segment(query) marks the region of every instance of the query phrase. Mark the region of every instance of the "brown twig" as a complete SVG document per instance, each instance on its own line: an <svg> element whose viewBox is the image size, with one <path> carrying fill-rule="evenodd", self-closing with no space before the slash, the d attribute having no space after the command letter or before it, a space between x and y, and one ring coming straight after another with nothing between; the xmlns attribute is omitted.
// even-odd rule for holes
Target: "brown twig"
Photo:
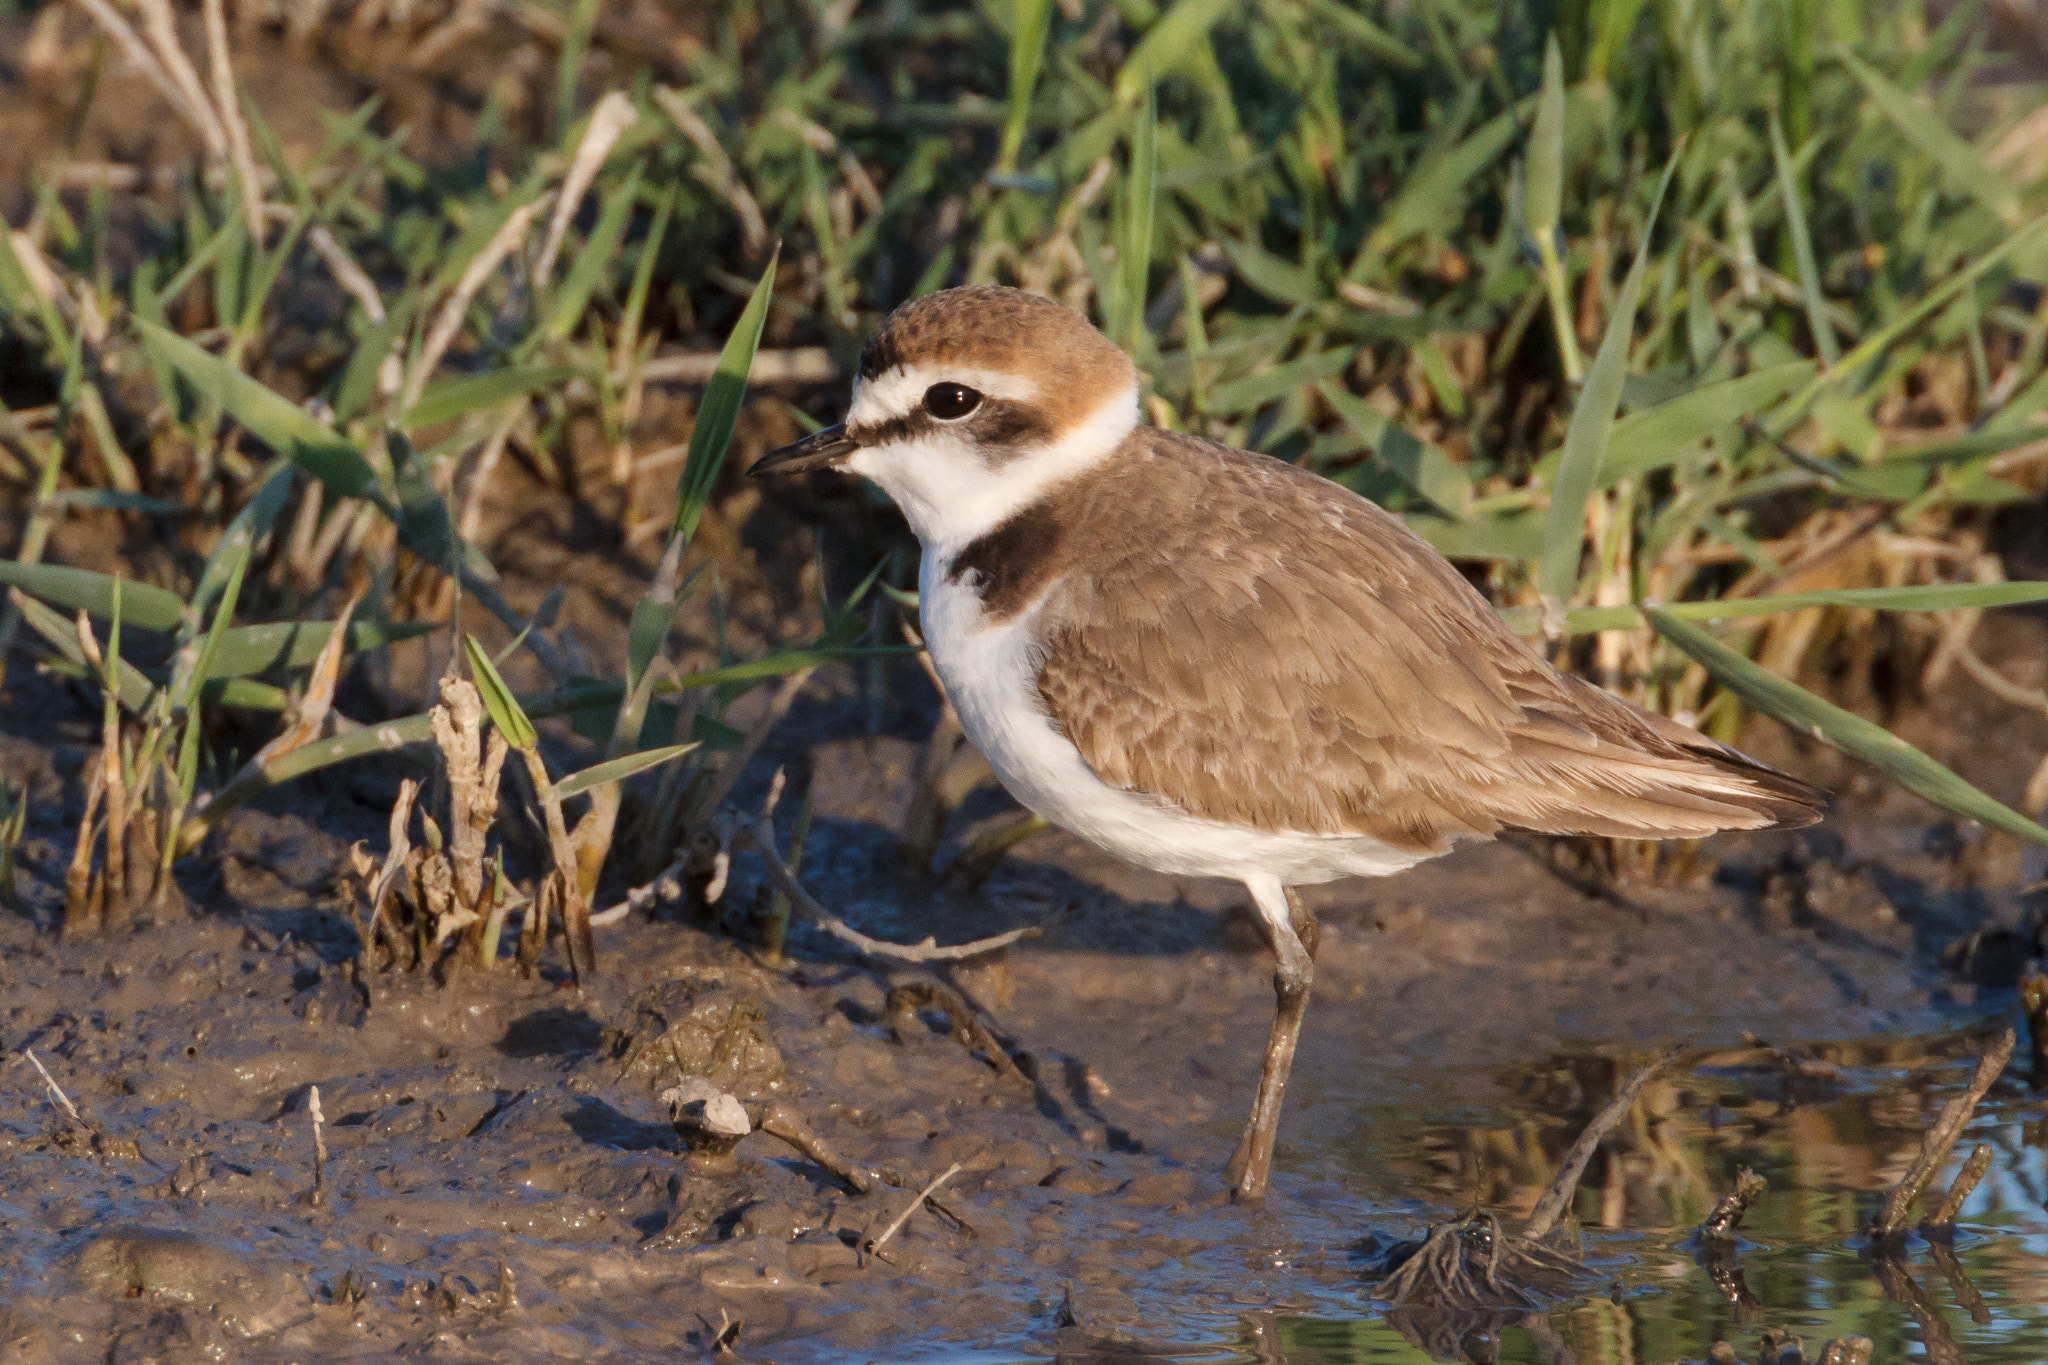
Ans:
<svg viewBox="0 0 2048 1365"><path fill-rule="evenodd" d="M313 1206L319 1206L324 1196L324 1169L327 1159L323 1130L325 1121L317 1085L309 1087L309 1108L314 1140L314 1157L313 1180L310 1201Z"/></svg>
<svg viewBox="0 0 2048 1365"><path fill-rule="evenodd" d="M924 1187L910 1203L905 1207L879 1236L868 1243L866 1249L869 1254L879 1257L882 1248L901 1228L917 1208L923 1205L934 1192L961 1169L960 1163L956 1161Z"/></svg>
<svg viewBox="0 0 2048 1365"><path fill-rule="evenodd" d="M956 961L992 952L1043 933L1044 925L1029 925L987 938L954 945L938 945L931 936L916 945L897 944L865 936L829 912L807 892L781 858L772 834L760 821L740 816L739 834L761 854L770 878L790 899L794 908L817 927L868 955L908 962Z"/></svg>
<svg viewBox="0 0 2048 1365"><path fill-rule="evenodd" d="M1734 1188L1722 1198L1697 1230L1697 1235L1704 1240L1719 1242L1733 1241L1741 1223L1750 1206L1766 1187L1767 1180L1745 1167L1738 1171Z"/></svg>
<svg viewBox="0 0 2048 1365"><path fill-rule="evenodd" d="M1585 1168L1598 1146L1621 1122L1636 1102L1647 1082L1672 1061L1676 1054L1667 1050L1633 1073L1613 1098L1588 1125L1568 1152L1557 1176L1522 1228L1520 1237L1532 1241L1546 1237L1555 1227L1569 1205Z"/></svg>
<svg viewBox="0 0 2048 1365"><path fill-rule="evenodd" d="M1955 1176L1947 1193L1934 1211L1921 1220L1919 1228L1924 1236L1952 1235L1954 1222L1963 1204L1987 1172L1993 1156L1993 1149L1989 1144L1979 1143Z"/></svg>
<svg viewBox="0 0 2048 1365"><path fill-rule="evenodd" d="M950 1037L970 1051L980 1051L992 1069L1027 1089L1034 1087L1004 1047L986 1027L961 993L942 983L928 980L903 983L892 988L886 998L885 1011L897 1042L905 1043L908 1026L919 1008L933 1006L944 1011L951 1022Z"/></svg>
<svg viewBox="0 0 2048 1365"><path fill-rule="evenodd" d="M38 1072L52 1095L73 1124L81 1131L90 1136L93 1132L93 1127L85 1121L73 1103L57 1083L31 1049L25 1049L24 1054Z"/></svg>
<svg viewBox="0 0 2048 1365"><path fill-rule="evenodd" d="M1920 1150L1901 1183L1891 1191L1867 1232L1874 1241L1896 1240L1906 1227L1910 1209L1956 1143L1979 1102L1997 1080L2016 1045L2016 1034L2009 1028L1981 1059L1964 1093L1948 1101L1922 1139Z"/></svg>

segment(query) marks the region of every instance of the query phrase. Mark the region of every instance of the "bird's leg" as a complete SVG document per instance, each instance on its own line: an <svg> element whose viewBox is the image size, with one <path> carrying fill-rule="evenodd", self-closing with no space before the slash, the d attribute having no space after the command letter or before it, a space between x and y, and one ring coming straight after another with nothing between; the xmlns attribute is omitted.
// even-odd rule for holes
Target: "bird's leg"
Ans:
<svg viewBox="0 0 2048 1365"><path fill-rule="evenodd" d="M1234 1201L1245 1203L1260 1201L1266 1192L1283 1097L1313 979L1313 957L1319 936L1315 918L1291 887L1283 887L1276 878L1264 877L1245 881L1277 955L1275 978L1276 1010L1264 1056L1257 1097L1240 1144L1226 1169Z"/></svg>

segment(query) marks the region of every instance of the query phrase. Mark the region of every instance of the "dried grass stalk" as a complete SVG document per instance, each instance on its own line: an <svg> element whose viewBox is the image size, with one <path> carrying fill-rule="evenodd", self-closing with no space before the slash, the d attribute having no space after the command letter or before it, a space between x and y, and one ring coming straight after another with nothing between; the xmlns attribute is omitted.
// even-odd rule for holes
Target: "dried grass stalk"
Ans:
<svg viewBox="0 0 2048 1365"><path fill-rule="evenodd" d="M207 36L214 100L226 140L228 154L240 184L244 221L251 246L260 246L264 239L263 194L251 148L249 132L241 110L224 15L224 0L203 0L203 16Z"/></svg>
<svg viewBox="0 0 2048 1365"><path fill-rule="evenodd" d="M472 299L485 281L527 237L534 219L551 203L552 195L544 194L513 211L488 242L470 262L435 319L401 389L398 408L400 418L416 404L428 380L464 323Z"/></svg>
<svg viewBox="0 0 2048 1365"><path fill-rule="evenodd" d="M570 224L586 192L619 139L637 121L637 113L628 95L614 90L603 97L592 112L561 187L533 274L537 286L545 283L550 276Z"/></svg>
<svg viewBox="0 0 2048 1365"><path fill-rule="evenodd" d="M1891 1191L1867 1232L1874 1241L1892 1241L1902 1236L1913 1204L1949 1154L1980 1101L2001 1074L2016 1044L2016 1034L2008 1028L1979 1062L1964 1092L1947 1102L1923 1138L1917 1156L1900 1184Z"/></svg>

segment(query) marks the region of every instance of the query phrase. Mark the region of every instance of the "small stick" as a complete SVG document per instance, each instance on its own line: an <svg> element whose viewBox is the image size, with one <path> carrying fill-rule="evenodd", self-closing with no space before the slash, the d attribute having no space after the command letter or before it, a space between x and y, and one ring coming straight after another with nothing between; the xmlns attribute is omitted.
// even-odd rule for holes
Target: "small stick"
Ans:
<svg viewBox="0 0 2048 1365"><path fill-rule="evenodd" d="M327 1157L323 1133L324 1115L322 1111L318 1086L309 1087L309 1109L312 1123L315 1148L313 1187L310 1201L315 1208L321 1204L324 1188L324 1167Z"/></svg>
<svg viewBox="0 0 2048 1365"><path fill-rule="evenodd" d="M1745 1167L1738 1170L1734 1189L1720 1200L1698 1230L1698 1236L1705 1241L1732 1242L1749 1207L1767 1186L1767 1180Z"/></svg>
<svg viewBox="0 0 2048 1365"><path fill-rule="evenodd" d="M1987 1172L1993 1156L1993 1149L1989 1144L1979 1143L1958 1171L1946 1195L1934 1211L1922 1220L1920 1227L1923 1232L1937 1234L1950 1232L1963 1204Z"/></svg>
<svg viewBox="0 0 2048 1365"><path fill-rule="evenodd" d="M31 1049L25 1049L24 1054L41 1076L49 1090L69 1118L80 1130L91 1133L91 1126L86 1123L72 1102L66 1095Z"/></svg>
<svg viewBox="0 0 2048 1365"><path fill-rule="evenodd" d="M1920 1151L1900 1184L1890 1192L1867 1234L1877 1241L1897 1238L1905 1227L1910 1208L1949 1154L1980 1101L1998 1079L2016 1044L2016 1034L2009 1028L1981 1059L1964 1093L1948 1101L1922 1139Z"/></svg>
<svg viewBox="0 0 2048 1365"><path fill-rule="evenodd" d="M830 913L806 891L782 859L771 832L758 821L741 817L740 833L761 854L770 878L789 898L794 908L824 931L868 955L910 962L956 961L989 953L1043 933L1044 924L1025 926L990 937L953 945L938 945L931 936L916 945L903 945L875 939L861 933Z"/></svg>
<svg viewBox="0 0 2048 1365"><path fill-rule="evenodd" d="M869 1243L866 1249L869 1253L879 1257L881 1248L897 1233L916 1209L943 1184L961 1169L960 1163L956 1161L923 1188L878 1237Z"/></svg>
<svg viewBox="0 0 2048 1365"><path fill-rule="evenodd" d="M1552 1231L1568 1207L1584 1170L1598 1146L1620 1123L1636 1102L1644 1086L1673 1059L1675 1053L1666 1051L1631 1075L1605 1108L1591 1121L1567 1154L1557 1176L1526 1222L1520 1235L1530 1241L1540 1240Z"/></svg>

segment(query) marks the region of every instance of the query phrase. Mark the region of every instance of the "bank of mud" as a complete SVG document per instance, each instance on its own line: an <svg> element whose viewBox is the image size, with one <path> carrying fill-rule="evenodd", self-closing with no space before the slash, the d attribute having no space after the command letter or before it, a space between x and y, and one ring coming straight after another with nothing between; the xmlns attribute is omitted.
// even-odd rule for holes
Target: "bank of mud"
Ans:
<svg viewBox="0 0 2048 1365"><path fill-rule="evenodd" d="M1578 1202L1596 1264L1617 1283L1658 1260L1642 1237L1683 1222L1655 1135L1715 1134L1754 1098L1758 1140L1912 1073L1833 1194L1870 1203L1983 1026L2014 1013L2013 975L2031 951L2030 861L1895 815L1835 820L1818 834L1717 843L1718 871L1678 886L1601 889L1553 872L1541 846L1474 847L1397 879L1314 892L1325 927L1315 1002L1283 1131L1275 1194L1260 1211L1229 1206L1220 1175L1252 1086L1270 1004L1269 961L1228 887L1135 873L1056 833L1029 841L973 893L904 870L897 835L918 745L892 733L858 739L861 699L829 682L791 716L760 766L790 765L815 793L805 881L833 909L877 937L957 941L1044 921L1044 935L961 967L877 966L811 929L793 929L789 962L770 967L719 925L635 921L602 930L595 978L356 973L344 852L376 829L375 779L286 792L234 818L184 877L193 910L131 936L66 943L51 933L77 771L53 718L72 703L52 685L18 678L6 759L33 802L20 879L26 913L0 917L1 1360L380 1360L412 1355L669 1359L682 1347L771 1359L1013 1359L1102 1348L1253 1352L1265 1320L1374 1322L1359 1246L1477 1206L1524 1209L1579 1126L1635 1060L1676 1041L1721 1049L1659 1089L1630 1138L1603 1154ZM752 1105L781 1104L850 1161L900 1178L860 1196L783 1141L755 1132L728 1174L692 1167L658 1094L693 1071ZM1810 1040L1892 1039L1799 1091L1779 1058L1814 1055ZM958 992L1018 1065L956 1040L942 993L892 989L931 981ZM864 1247L954 1162L937 1211L917 1209L876 1256ZM312 1203L312 1086L326 1118L323 1195ZM83 1127L64 1116L24 1056L32 1049L80 1109ZM952 843L1003 812L987 792L955 817ZM751 905L760 869L740 855L727 900ZM1707 1198L1719 1157L1686 1177Z"/></svg>

